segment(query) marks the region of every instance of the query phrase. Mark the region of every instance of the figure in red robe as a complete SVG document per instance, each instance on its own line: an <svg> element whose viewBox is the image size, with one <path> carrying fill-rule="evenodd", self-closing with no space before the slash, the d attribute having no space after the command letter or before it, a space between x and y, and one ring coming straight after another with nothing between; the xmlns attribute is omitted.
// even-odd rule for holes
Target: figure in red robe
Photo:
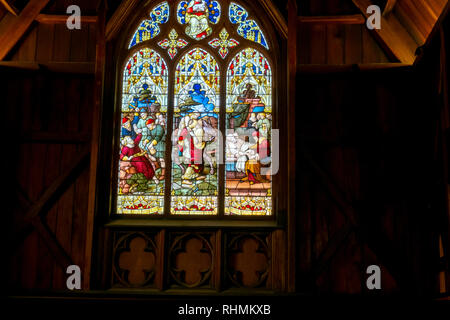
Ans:
<svg viewBox="0 0 450 320"><path fill-rule="evenodd" d="M120 160L125 161L130 161L132 166L136 168L136 173L143 173L148 180L152 179L154 177L155 173L151 164L149 160L145 156L145 152L140 149L139 143L142 138L142 134L138 134L134 140L129 136L124 137L124 145L121 151Z"/></svg>

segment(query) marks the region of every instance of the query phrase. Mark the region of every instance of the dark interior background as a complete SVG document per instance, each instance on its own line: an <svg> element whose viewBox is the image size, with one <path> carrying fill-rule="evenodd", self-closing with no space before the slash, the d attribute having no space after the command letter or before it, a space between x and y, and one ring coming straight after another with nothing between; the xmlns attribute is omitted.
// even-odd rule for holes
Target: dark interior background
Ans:
<svg viewBox="0 0 450 320"><path fill-rule="evenodd" d="M445 174L441 146L442 136L438 135L442 101L438 90L441 73L439 32L432 35L433 40L423 48L423 58L418 66L387 68L376 70L360 69L356 64L397 62L384 51L363 25L307 25L298 32L298 64L296 102L296 131L286 133L297 137L296 208L297 278L296 293L330 293L369 294L365 286L366 265L379 264L383 272L382 282L383 294L399 293L439 297L438 275L442 269L439 254L439 234L448 234L448 222L441 217L446 204L442 188L450 180ZM80 30L69 31L64 24L42 24L35 22L5 60L31 63L78 62L79 70L55 71L46 66L36 70L0 66L0 94L12 148L6 147L11 156L5 154L8 191L6 203L8 267L6 281L10 292L18 293L55 290L65 290L64 257L57 256L58 249L49 247L42 228L49 228L75 264L83 265L85 257L86 223L85 219L89 182L88 160L83 151L90 139L94 98L95 24L90 24ZM43 227L36 219L25 225L16 222L78 157L80 158L71 172L72 181L59 190L62 196L52 201ZM349 0L323 1L300 1L298 10L303 15L332 15L358 13ZM68 4L79 4L85 15L96 15L96 1L54 1L43 10L49 14L64 14ZM4 9L0 6L0 31L9 23ZM445 34L450 35L448 15L443 24ZM357 227L349 224L348 214L356 216ZM277 3L282 13L286 15L286 3ZM115 1L110 5L108 15L118 5ZM339 65L337 69L316 66Z"/></svg>

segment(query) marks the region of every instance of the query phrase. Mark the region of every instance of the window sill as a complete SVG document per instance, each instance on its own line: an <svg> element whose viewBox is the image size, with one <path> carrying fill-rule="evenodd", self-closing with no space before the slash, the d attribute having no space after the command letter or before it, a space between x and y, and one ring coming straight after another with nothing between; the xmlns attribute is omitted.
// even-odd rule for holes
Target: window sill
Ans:
<svg viewBox="0 0 450 320"><path fill-rule="evenodd" d="M271 217L271 219L260 220L238 219L231 220L225 219L204 220L194 219L189 220L171 219L155 219L133 218L120 218L112 220L103 225L107 228L132 227L167 227L182 228L187 227L210 228L282 228L283 226Z"/></svg>

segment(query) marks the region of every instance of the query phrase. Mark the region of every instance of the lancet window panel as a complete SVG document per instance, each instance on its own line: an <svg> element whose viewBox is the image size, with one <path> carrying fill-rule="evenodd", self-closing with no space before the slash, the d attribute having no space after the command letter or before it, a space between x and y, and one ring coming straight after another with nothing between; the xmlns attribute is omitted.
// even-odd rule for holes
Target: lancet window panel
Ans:
<svg viewBox="0 0 450 320"><path fill-rule="evenodd" d="M127 59L122 70L122 81L119 149L118 154L116 200L115 214L127 215L190 216L194 217L273 216L272 185L271 169L272 165L273 87L272 48L254 13L246 9L246 5L231 1L207 0L182 0L156 3L143 18L129 40Z"/></svg>

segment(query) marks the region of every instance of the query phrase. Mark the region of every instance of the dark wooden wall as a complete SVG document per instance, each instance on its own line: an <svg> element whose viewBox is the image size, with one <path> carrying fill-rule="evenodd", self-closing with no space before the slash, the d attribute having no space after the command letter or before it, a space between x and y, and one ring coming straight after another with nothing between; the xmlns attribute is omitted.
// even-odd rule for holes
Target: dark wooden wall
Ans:
<svg viewBox="0 0 450 320"><path fill-rule="evenodd" d="M341 64L372 63L376 63L391 62L364 25L302 24L299 29L298 42L299 54L298 59L298 64L328 64L332 65Z"/></svg>
<svg viewBox="0 0 450 320"><path fill-rule="evenodd" d="M12 129L18 139L13 152L17 161L11 161L9 168L15 182L12 187L12 196L16 199L11 208L15 222L11 231L14 241L11 245L11 262L9 271L8 284L13 290L21 289L65 289L67 261L82 266L85 258L86 218L89 174L88 159L83 159L65 183L54 184L72 165L89 144L92 122L92 111L94 87L94 76L91 72L95 58L95 24L84 24L81 30L68 30L64 24L43 24L34 22L30 29L11 52L5 60L16 61L19 68L1 67L1 94L4 98L2 108L13 125ZM54 191L50 207L42 211L41 218L33 219L23 226L22 218L40 203L48 190ZM45 13L64 13L65 7L60 8L54 5L49 7ZM8 23L3 19L0 23L0 29ZM36 228L25 227L31 224Z"/></svg>
<svg viewBox="0 0 450 320"><path fill-rule="evenodd" d="M433 236L433 224L436 231L436 213L427 207L433 201L430 188L433 184L433 148L435 108L428 95L424 95L424 81L418 73L408 69L400 70L332 73L324 75L302 74L298 76L298 94L300 98L298 113L301 149L297 156L300 161L298 215L299 270L304 273L299 280L304 285L311 285L319 291L360 293L365 291L366 267L374 263L382 267L382 287L386 293L402 289L420 292L431 292L436 282L432 279L437 260L437 238ZM349 223L351 216L356 217L356 227Z"/></svg>
<svg viewBox="0 0 450 320"><path fill-rule="evenodd" d="M297 135L298 151L296 234L297 248L297 292L365 293L366 265L379 264L382 268L384 294L401 291L433 295L436 291L436 268L437 240L434 216L438 201L435 197L433 150L436 119L436 93L434 85L438 72L436 68L416 70L401 68L379 71L314 72L306 70L298 74L296 114L299 131L288 133ZM93 64L95 59L95 29L93 24L83 25L83 29L70 31L63 25L40 24L35 22L25 36L10 53L6 60L21 62L40 62L43 66L21 64L20 68L0 67L1 81L0 90L11 133L20 137L13 150L16 160L10 163L8 173L15 183L10 192L14 200L8 218L18 220L31 209L89 143L94 92ZM84 265L89 176L88 161L82 160L71 175L71 182L62 183L55 192L53 204L47 214L40 219L31 220L36 229L24 228L20 234L15 232L17 223L9 230L14 241L10 245L9 287L17 292L26 289L64 289L66 276L63 267L68 259L79 265ZM298 31L298 63L328 65L392 62L362 25L306 25ZM338 1L312 1L305 9L310 15L351 14L356 12L352 6L340 6ZM67 1L56 1L44 13L63 14ZM84 14L95 14L95 4L83 1ZM68 62L64 72L52 70L52 62ZM349 223L349 216L358 218L357 228ZM428 53L431 60L436 60L439 55L436 50ZM0 32L8 22L5 17L0 23ZM49 245L54 237L61 248Z"/></svg>
<svg viewBox="0 0 450 320"><path fill-rule="evenodd" d="M8 77L8 82L2 82L2 95L7 97L8 116L16 119L18 140L14 153L19 161L11 163L10 169L15 171L16 183L13 187L20 200L15 203L14 214L18 220L36 204L56 179L68 169L74 159L80 154L90 135L92 94L93 80L91 76L48 73L43 71L25 72L6 72L2 73ZM42 219L75 264L81 264L84 260L85 226L88 186L88 169L85 165L81 171L73 174L73 181L66 187L62 186L58 192L62 193ZM13 287L34 288L64 288L66 275L62 271L59 261L53 257L46 244L36 230L26 235L16 234L16 250L13 255L12 272L14 276L9 279Z"/></svg>

